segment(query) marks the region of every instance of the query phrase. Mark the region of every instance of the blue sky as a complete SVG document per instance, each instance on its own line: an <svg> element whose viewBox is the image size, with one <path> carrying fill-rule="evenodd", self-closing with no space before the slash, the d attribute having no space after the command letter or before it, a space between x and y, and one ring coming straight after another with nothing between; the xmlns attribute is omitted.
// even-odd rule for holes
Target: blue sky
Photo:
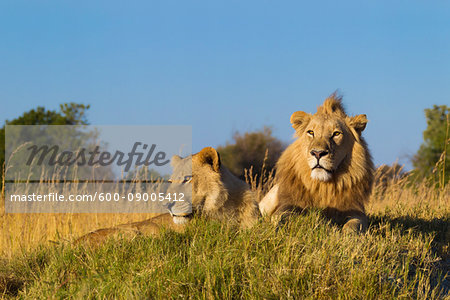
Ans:
<svg viewBox="0 0 450 300"><path fill-rule="evenodd" d="M0 1L0 120L12 119L39 105L57 110L59 103L72 101L92 105L87 118L94 124L123 125L155 125L174 124L193 125L193 150L198 152L203 147L224 144L236 130L243 131L256 130L265 125L272 126L275 135L286 142L292 141L293 130L289 123L289 117L296 109L313 113L327 95L338 89L344 96L344 102L350 114L366 113L370 121L364 133L371 148L376 164L391 163L398 159L409 166L407 157L414 154L422 141L422 132L426 126L423 110L434 104L450 104L450 3L444 1L167 1Z"/></svg>

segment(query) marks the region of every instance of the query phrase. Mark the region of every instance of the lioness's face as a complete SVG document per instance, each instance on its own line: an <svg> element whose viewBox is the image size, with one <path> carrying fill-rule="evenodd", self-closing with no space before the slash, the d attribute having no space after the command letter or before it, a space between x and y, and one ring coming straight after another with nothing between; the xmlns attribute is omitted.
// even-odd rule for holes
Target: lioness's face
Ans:
<svg viewBox="0 0 450 300"><path fill-rule="evenodd" d="M311 177L316 180L325 181L331 180L333 174L340 165L349 152L350 154L353 138L345 123L337 118L332 118L322 115L321 116L313 117L309 123L301 134L304 135L304 140L307 144L306 151L307 163L311 169Z"/></svg>
<svg viewBox="0 0 450 300"><path fill-rule="evenodd" d="M296 130L296 134L300 139L304 156L300 159L305 159L307 164L311 170L311 179L327 182L331 180L338 170L343 164L346 158L351 158L352 148L356 140L364 129L367 122L366 115L360 115L353 117L343 117L338 114L317 114L311 115L304 112L298 111L291 116L291 123Z"/></svg>
<svg viewBox="0 0 450 300"><path fill-rule="evenodd" d="M214 148L206 147L199 153L183 158L176 156L172 157L171 163L173 168L173 172L171 176L171 181L180 184L191 184L192 190L192 209L195 211L207 211L215 208L216 201L220 196L221 191L218 187L220 179L220 160L217 152Z"/></svg>

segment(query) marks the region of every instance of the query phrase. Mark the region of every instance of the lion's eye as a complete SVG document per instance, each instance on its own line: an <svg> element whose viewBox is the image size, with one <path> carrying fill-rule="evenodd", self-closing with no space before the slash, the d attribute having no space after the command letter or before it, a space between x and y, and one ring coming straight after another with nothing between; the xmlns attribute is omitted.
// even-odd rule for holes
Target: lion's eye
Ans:
<svg viewBox="0 0 450 300"><path fill-rule="evenodd" d="M336 136L342 135L340 134L342 133L337 131L333 133L333 137L338 137Z"/></svg>
<svg viewBox="0 0 450 300"><path fill-rule="evenodd" d="M311 136L314 136L314 132L312 130L308 130L307 133L308 134Z"/></svg>

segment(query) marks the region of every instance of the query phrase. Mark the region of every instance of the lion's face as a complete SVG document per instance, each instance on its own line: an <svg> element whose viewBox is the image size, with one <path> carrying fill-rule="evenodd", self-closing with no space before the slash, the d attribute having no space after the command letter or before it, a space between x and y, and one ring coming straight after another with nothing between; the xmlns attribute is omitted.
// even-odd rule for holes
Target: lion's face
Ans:
<svg viewBox="0 0 450 300"><path fill-rule="evenodd" d="M303 135L302 139L306 142L305 153L307 159L307 163L311 169L311 177L316 180L325 181L331 180L332 175L341 164L344 159L351 150L351 145L354 140L346 125L342 121L337 118L327 118L323 115L314 117L305 128L304 132L298 132Z"/></svg>
<svg viewBox="0 0 450 300"><path fill-rule="evenodd" d="M181 184L189 184L192 192L192 210L197 213L217 220L225 220L230 223L238 223L245 228L253 226L257 221L260 216L254 193L250 190L248 185L230 172L225 166L221 165L219 154L213 147L207 147L202 149L199 153L183 158L176 156L172 157L172 165L174 170L172 176L172 182L177 181Z"/></svg>
<svg viewBox="0 0 450 300"><path fill-rule="evenodd" d="M351 158L354 143L364 128L367 121L364 115L353 117L347 117L337 113L333 114L317 113L312 115L302 112L295 112L291 118L291 122L301 143L302 158L310 169L310 175L312 179L326 182L332 180L333 176L343 167L347 158Z"/></svg>
<svg viewBox="0 0 450 300"><path fill-rule="evenodd" d="M192 207L194 211L201 211L205 212L214 210L219 206L226 193L221 183L220 166L220 161L219 156L216 150L208 146L198 153L184 158L177 156L173 156L171 162L173 168L173 172L171 176L171 181L180 184L191 184L192 192Z"/></svg>

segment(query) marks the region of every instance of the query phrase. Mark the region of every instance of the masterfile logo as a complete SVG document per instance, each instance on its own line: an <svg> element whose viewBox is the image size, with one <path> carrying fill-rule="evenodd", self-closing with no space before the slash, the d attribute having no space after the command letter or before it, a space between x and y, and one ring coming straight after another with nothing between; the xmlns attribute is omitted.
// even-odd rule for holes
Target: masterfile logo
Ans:
<svg viewBox="0 0 450 300"><path fill-rule="evenodd" d="M25 164L29 166L37 159L36 165L41 166L47 155L49 155L48 161L48 165L53 166L57 165L62 166L70 166L75 165L80 166L87 165L93 167L97 165L104 166L115 164L118 166L124 166L124 172L128 172L133 164L135 167L144 166L149 166L153 164L156 166L163 166L169 163L166 153L163 151L158 151L154 156L153 154L157 146L156 144L149 145L141 142L135 142L130 152L126 153L118 150L114 152L114 154L108 151L100 151L100 148L97 144L92 151L82 147L78 152L67 151L60 151L60 147L56 145L52 146L44 145L40 147L33 145L27 148L30 152L30 154ZM142 145L142 152L138 151L138 148Z"/></svg>
<svg viewBox="0 0 450 300"><path fill-rule="evenodd" d="M94 126L82 125L60 126L38 125L34 126L14 125L6 125L5 212L167 212L167 206L173 206L175 202L186 202L190 204L191 196L190 183L175 186L169 181L172 171L170 163L172 155L190 156L192 147L192 134L190 126ZM190 205L183 205L187 208L191 209Z"/></svg>

